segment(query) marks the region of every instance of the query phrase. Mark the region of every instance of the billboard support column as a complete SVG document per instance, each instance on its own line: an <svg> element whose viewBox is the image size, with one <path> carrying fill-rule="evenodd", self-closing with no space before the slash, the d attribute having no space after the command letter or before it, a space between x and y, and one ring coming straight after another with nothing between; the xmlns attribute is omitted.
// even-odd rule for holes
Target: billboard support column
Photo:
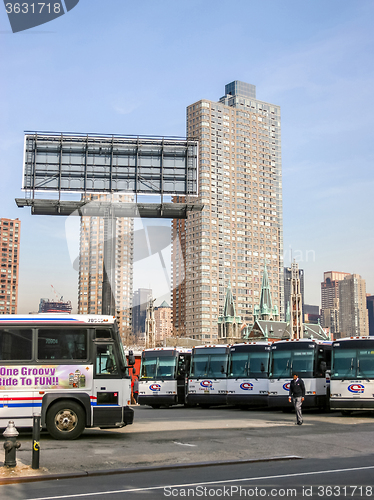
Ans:
<svg viewBox="0 0 374 500"><path fill-rule="evenodd" d="M116 219L113 215L112 207L111 207L105 211L104 222L104 237L103 260L103 272L102 295L102 315L108 315L115 316L115 299L114 295L115 279L115 254L116 232Z"/></svg>

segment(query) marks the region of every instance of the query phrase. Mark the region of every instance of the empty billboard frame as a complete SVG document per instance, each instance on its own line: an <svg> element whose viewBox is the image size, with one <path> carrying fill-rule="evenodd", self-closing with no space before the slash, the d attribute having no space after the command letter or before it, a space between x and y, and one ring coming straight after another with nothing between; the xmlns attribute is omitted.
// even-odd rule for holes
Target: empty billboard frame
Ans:
<svg viewBox="0 0 374 500"><path fill-rule="evenodd" d="M122 192L146 195L173 196L198 196L198 142L190 139L155 137L37 132L25 132L23 176L23 189L34 197L36 192L58 192L60 197L62 192L93 193L109 193Z"/></svg>

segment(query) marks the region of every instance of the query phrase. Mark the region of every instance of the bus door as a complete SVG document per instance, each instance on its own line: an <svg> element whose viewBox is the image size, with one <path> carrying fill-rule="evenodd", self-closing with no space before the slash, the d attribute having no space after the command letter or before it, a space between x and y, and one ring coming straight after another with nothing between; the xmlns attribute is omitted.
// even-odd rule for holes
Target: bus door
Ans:
<svg viewBox="0 0 374 500"><path fill-rule="evenodd" d="M177 404L185 404L186 400L187 380L187 374L189 373L190 359L191 354L185 353L180 353L178 357L177 376Z"/></svg>
<svg viewBox="0 0 374 500"><path fill-rule="evenodd" d="M118 425L124 424L124 416L123 411L128 402L124 400L126 393L125 388L125 384L129 385L129 379L122 379L118 357L114 342L108 341L104 342L95 342L95 363L92 400L91 404L93 407L93 426L102 427L108 427Z"/></svg>

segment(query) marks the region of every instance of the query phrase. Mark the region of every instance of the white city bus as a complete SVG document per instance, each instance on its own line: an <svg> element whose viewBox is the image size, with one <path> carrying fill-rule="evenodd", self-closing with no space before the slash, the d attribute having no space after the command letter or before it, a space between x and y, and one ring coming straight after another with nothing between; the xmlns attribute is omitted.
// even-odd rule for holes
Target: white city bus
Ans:
<svg viewBox="0 0 374 500"><path fill-rule="evenodd" d="M349 414L353 410L374 410L374 338L370 337L356 337L354 338L344 338L333 342L332 349L331 385L330 408L340 410L345 414Z"/></svg>
<svg viewBox="0 0 374 500"><path fill-rule="evenodd" d="M185 404L186 400L187 376L189 372L191 353L191 349L179 348L158 348L154 349L147 349L142 352L142 356L139 383L138 403L141 405L148 405L158 409L161 405L168 406L179 404Z"/></svg>
<svg viewBox="0 0 374 500"><path fill-rule="evenodd" d="M305 400L303 404L304 407L317 407L324 408L328 406L329 394L329 372L331 364L331 342L325 342L307 339L302 339L298 340L287 340L274 342L271 347L271 353L269 371L269 395L268 402L270 407L292 408L288 401L290 384L293 373L297 373L303 380L305 385Z"/></svg>
<svg viewBox="0 0 374 500"><path fill-rule="evenodd" d="M38 315L0 315L0 426L5 427L9 420L14 420L17 426L31 427L33 414L41 415L41 423L55 439L76 439L86 427L98 427L102 428L119 427L133 423L133 411L130 407L131 385L127 364L115 319L111 316L102 316L55 314L42 314ZM133 356L129 354L129 364L133 364Z"/></svg>
<svg viewBox="0 0 374 500"><path fill-rule="evenodd" d="M227 401L227 374L229 354L229 345L219 345L215 346L197 346L192 349L191 364L187 393L187 402L190 406L198 404L202 407L207 408L212 405L226 405Z"/></svg>
<svg viewBox="0 0 374 500"><path fill-rule="evenodd" d="M227 404L231 404L239 406L256 407L268 406L268 370L270 354L270 343L262 342L252 343L235 344L230 347L230 354L227 384Z"/></svg>

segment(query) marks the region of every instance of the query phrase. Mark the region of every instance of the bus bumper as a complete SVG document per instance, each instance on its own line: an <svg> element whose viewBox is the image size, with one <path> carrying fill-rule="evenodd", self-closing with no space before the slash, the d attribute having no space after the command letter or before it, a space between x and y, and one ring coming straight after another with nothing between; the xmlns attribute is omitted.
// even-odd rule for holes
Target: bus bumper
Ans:
<svg viewBox="0 0 374 500"><path fill-rule="evenodd" d="M374 410L374 399L357 399L351 398L344 399L330 398L330 409L335 410Z"/></svg>
<svg viewBox="0 0 374 500"><path fill-rule="evenodd" d="M156 396L152 395L146 396L139 395L138 397L138 401L139 405L147 405L151 406L156 405L164 405L168 406L177 404L177 395L162 395Z"/></svg>
<svg viewBox="0 0 374 500"><path fill-rule="evenodd" d="M263 394L248 395L234 394L227 394L227 404L232 405L252 407L268 407L268 394L261 395Z"/></svg>
<svg viewBox="0 0 374 500"><path fill-rule="evenodd" d="M205 405L215 406L222 405L227 405L227 394L187 394L187 404L190 405L198 405L196 404Z"/></svg>
<svg viewBox="0 0 374 500"><path fill-rule="evenodd" d="M106 407L94 407L93 412L93 427L108 428L113 428L122 427L133 423L134 415L134 410L127 406L123 407L119 406L110 408Z"/></svg>
<svg viewBox="0 0 374 500"><path fill-rule="evenodd" d="M326 396L310 395L306 395L302 405L303 408L315 408L322 407L326 406L327 401ZM294 404L289 402L288 396L273 396L269 395L268 400L268 404L269 408L288 408L286 407L292 408Z"/></svg>

